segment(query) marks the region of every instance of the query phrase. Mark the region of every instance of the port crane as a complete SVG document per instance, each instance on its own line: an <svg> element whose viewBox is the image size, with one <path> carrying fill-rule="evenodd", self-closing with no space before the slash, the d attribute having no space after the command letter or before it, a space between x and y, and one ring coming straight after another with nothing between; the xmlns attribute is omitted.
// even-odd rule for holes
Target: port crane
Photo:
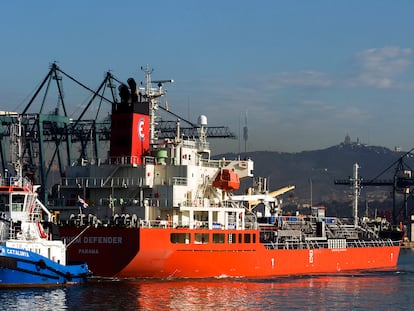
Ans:
<svg viewBox="0 0 414 311"><path fill-rule="evenodd" d="M23 172L36 183L47 186L41 188L39 197L43 202L47 202L47 189L54 184L54 180L64 175L66 167L78 163L84 164L105 159L110 140L111 124L109 113L105 116L106 107L118 103L117 85L120 97L122 92L122 86L127 84L118 79L108 70L97 89L92 89L65 72L55 62L51 65L47 74L41 82L26 105L21 112L12 113L8 112L0 112L0 156L1 172L6 172L10 167L11 160L10 147L12 130L17 121L17 115L21 116L23 135ZM182 135L190 137L199 137L199 126L169 111L168 107L158 106L163 113L163 118L156 121L157 138L170 138L175 131L176 121L178 118L182 124L181 131ZM80 113L75 117L70 116L67 102L64 95L63 79L64 79L87 91L88 99L74 114ZM237 138L226 126L208 126L204 131L209 138ZM51 111L46 110L52 96L57 96L57 104ZM165 83L173 80L155 80L150 83L161 89ZM40 100L40 106L36 105Z"/></svg>
<svg viewBox="0 0 414 311"><path fill-rule="evenodd" d="M392 186L392 198L393 202L392 213L392 224L397 225L401 219L405 223L409 222L408 198L413 190L414 182L414 172L403 161L406 157L410 155L414 148L411 149L411 150L405 153L379 174L371 179L365 179L358 177L352 177L348 179L336 179L333 184L340 185L348 185L353 187L353 191L360 191L361 187L368 186ZM395 166L395 171L392 179L380 179L381 176ZM402 205L398 208L398 196L402 196ZM399 218L402 212L402 219Z"/></svg>

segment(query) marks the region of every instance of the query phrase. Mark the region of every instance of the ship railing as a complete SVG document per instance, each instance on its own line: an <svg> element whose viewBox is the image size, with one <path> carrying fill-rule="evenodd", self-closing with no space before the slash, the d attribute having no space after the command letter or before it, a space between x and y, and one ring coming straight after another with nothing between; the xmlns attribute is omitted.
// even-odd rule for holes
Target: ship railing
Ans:
<svg viewBox="0 0 414 311"><path fill-rule="evenodd" d="M144 178L140 177L114 177L107 181L107 178L101 177L63 177L61 180L61 186L71 188L90 188L88 187L95 188L118 188L135 187L139 187L143 186L144 182Z"/></svg>
<svg viewBox="0 0 414 311"><path fill-rule="evenodd" d="M11 223L10 222L9 233L9 238L12 239L17 239L17 233L20 232L21 232L20 228L16 228L16 226Z"/></svg>
<svg viewBox="0 0 414 311"><path fill-rule="evenodd" d="M96 203L96 206L109 207L107 206L118 207L132 207L136 208L141 206L141 202L137 198L117 197L102 197L96 202L89 200L86 200L86 203L93 207ZM55 199L48 199L48 207L54 207L54 209L71 210L79 210L81 203L74 199L59 198Z"/></svg>
<svg viewBox="0 0 414 311"><path fill-rule="evenodd" d="M195 140L185 139L183 140L182 141L182 146L185 147L192 148L196 147L196 142Z"/></svg>
<svg viewBox="0 0 414 311"><path fill-rule="evenodd" d="M265 249L318 249L331 248L335 249L338 247L332 247L326 240L320 241L315 239L302 241L297 239L281 239L276 241L267 241L262 244L267 248ZM392 241L391 239L383 240L362 240L346 241L345 247L340 247L337 249L348 248L359 248L374 247L378 247L399 246L401 241Z"/></svg>
<svg viewBox="0 0 414 311"><path fill-rule="evenodd" d="M109 160L109 164L118 165L127 165L131 164L131 157L123 156L118 156L116 157L110 157Z"/></svg>
<svg viewBox="0 0 414 311"><path fill-rule="evenodd" d="M189 223L187 222L175 222L171 220L160 219L152 220L142 220L141 218L140 223L140 227L147 228L189 228ZM204 228L204 227L205 226L201 227L201 224L198 228ZM207 221L207 226L206 228L208 228L208 223Z"/></svg>
<svg viewBox="0 0 414 311"><path fill-rule="evenodd" d="M160 219L154 220L140 220L139 223L141 227L146 228L163 228L188 229L190 228L198 230L201 229L226 230L238 230L242 229L241 225L237 226L236 223L228 223L227 228L223 223L217 222L212 222L210 227L209 221L202 221L196 220L191 223L188 221L180 221L176 222L172 220ZM245 226L245 229L255 229L253 225L251 227Z"/></svg>
<svg viewBox="0 0 414 311"><path fill-rule="evenodd" d="M400 241L393 241L390 239L377 239L375 240L359 240L347 241L347 247L351 248L355 248L374 247L395 246L397 246L400 244Z"/></svg>
<svg viewBox="0 0 414 311"><path fill-rule="evenodd" d="M278 242L271 241L264 243L263 243L266 248L267 249L271 250L272 249L276 250L285 249L314 249L327 248L327 243L325 243L314 241L308 241L290 240L287 240Z"/></svg>
<svg viewBox="0 0 414 311"><path fill-rule="evenodd" d="M12 222L10 222L9 232L8 233L8 237L6 238L11 239L16 239L16 235L17 231Z"/></svg>
<svg viewBox="0 0 414 311"><path fill-rule="evenodd" d="M178 202L180 206L191 207L211 207L230 208L238 209L242 208L244 208L233 201L232 200L216 201L213 199L201 198L197 198L199 199L192 199L194 200L189 199Z"/></svg>
<svg viewBox="0 0 414 311"><path fill-rule="evenodd" d="M172 226L172 222L167 220L140 220L140 227L147 228L169 228Z"/></svg>
<svg viewBox="0 0 414 311"><path fill-rule="evenodd" d="M34 236L28 231L23 232L21 225L22 224L16 223L14 223L10 222L9 233L8 231L9 236L8 239L22 240L27 239L34 239Z"/></svg>
<svg viewBox="0 0 414 311"><path fill-rule="evenodd" d="M210 143L208 142L204 142L198 141L197 143L197 147L198 151L200 151L209 152L210 150Z"/></svg>
<svg viewBox="0 0 414 311"><path fill-rule="evenodd" d="M144 164L154 164L156 163L156 159L154 157L146 156L141 159L141 157L135 156L119 156L115 157L110 157L109 159L109 163L115 165L132 165L134 166Z"/></svg>
<svg viewBox="0 0 414 311"><path fill-rule="evenodd" d="M187 139L183 140L182 141L182 145L183 147L192 148L196 148L199 150L208 150L210 149L210 145L209 142L202 142L198 140L194 140Z"/></svg>
<svg viewBox="0 0 414 311"><path fill-rule="evenodd" d="M357 233L353 224L346 224L342 222L339 218L336 218L335 222L331 224L327 224L327 226L326 227L333 236L338 236L346 238L356 238L358 234Z"/></svg>
<svg viewBox="0 0 414 311"><path fill-rule="evenodd" d="M361 220L359 220L359 225L361 230L365 232L366 234L371 236L379 238L378 233L379 232L376 232L365 222Z"/></svg>
<svg viewBox="0 0 414 311"><path fill-rule="evenodd" d="M216 168L220 167L220 165L221 161L217 160L208 160L202 159L200 162L201 165L205 167L209 167Z"/></svg>
<svg viewBox="0 0 414 311"><path fill-rule="evenodd" d="M0 186L19 186L27 188L30 190L32 190L32 186L33 186L31 181L25 177L13 176L9 177L1 177L0 180Z"/></svg>
<svg viewBox="0 0 414 311"><path fill-rule="evenodd" d="M172 180L172 185L179 185L186 186L188 181L189 180L185 177L173 177Z"/></svg>
<svg viewBox="0 0 414 311"><path fill-rule="evenodd" d="M207 167L212 167L217 168L221 167L221 168L225 167L233 162L232 160L221 159L217 160L208 160L202 159L201 161L201 165Z"/></svg>

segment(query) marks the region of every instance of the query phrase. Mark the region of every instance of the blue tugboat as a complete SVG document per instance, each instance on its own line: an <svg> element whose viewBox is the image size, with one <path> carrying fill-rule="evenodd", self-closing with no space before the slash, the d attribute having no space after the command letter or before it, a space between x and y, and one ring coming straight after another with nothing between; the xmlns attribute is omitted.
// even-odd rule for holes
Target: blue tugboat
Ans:
<svg viewBox="0 0 414 311"><path fill-rule="evenodd" d="M21 176L20 156L18 155L14 164L17 176L5 176L0 179L0 287L41 287L79 284L85 282L91 274L86 263L70 265L66 265L66 246L61 240L57 228L53 222L52 213L38 200L36 189L28 179ZM20 135L17 135L17 145L20 146Z"/></svg>

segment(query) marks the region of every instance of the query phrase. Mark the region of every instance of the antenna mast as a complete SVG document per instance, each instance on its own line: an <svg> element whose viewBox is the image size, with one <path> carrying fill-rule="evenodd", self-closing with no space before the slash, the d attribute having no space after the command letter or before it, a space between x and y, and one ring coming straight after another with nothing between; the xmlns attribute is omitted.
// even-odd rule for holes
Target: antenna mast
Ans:
<svg viewBox="0 0 414 311"><path fill-rule="evenodd" d="M245 117L245 126L243 128L243 137L245 145L245 153L247 153L247 145L248 135L247 118L247 112L246 110Z"/></svg>
<svg viewBox="0 0 414 311"><path fill-rule="evenodd" d="M358 176L358 171L359 167L358 163L355 163L353 167L353 178L351 179L353 191L353 205L354 227L358 227L358 202L360 193L361 185L361 181Z"/></svg>
<svg viewBox="0 0 414 311"><path fill-rule="evenodd" d="M159 97L165 95L166 91L163 87L163 83L171 83L175 80L161 80L151 81L151 75L154 70L153 69L149 69L148 64L145 68L141 66L141 70L145 71L146 79L145 92L144 96L149 99L150 105L150 143L151 145L155 144L155 141L157 138L155 127L157 125L155 113L157 109L158 111ZM157 84L158 88L153 88L151 84Z"/></svg>
<svg viewBox="0 0 414 311"><path fill-rule="evenodd" d="M17 114L15 115L17 122L14 126L14 131L13 135L14 141L14 145L16 149L12 153L15 158L12 161L13 166L16 174L19 179L22 177L22 141L21 143L22 135L22 116L21 114Z"/></svg>

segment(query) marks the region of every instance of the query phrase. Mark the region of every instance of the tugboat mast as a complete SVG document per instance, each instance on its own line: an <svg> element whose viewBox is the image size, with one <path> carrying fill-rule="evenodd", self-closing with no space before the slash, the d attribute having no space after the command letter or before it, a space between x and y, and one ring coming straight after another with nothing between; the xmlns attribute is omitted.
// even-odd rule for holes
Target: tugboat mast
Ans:
<svg viewBox="0 0 414 311"><path fill-rule="evenodd" d="M17 122L17 123L14 124L13 129L15 133L13 134L14 140L13 144L15 149L13 150L12 155L15 158L12 160L12 164L15 171L15 173L19 179L22 177L22 141L21 143L22 135L22 117L20 114L16 114L12 113L11 116L16 118Z"/></svg>

